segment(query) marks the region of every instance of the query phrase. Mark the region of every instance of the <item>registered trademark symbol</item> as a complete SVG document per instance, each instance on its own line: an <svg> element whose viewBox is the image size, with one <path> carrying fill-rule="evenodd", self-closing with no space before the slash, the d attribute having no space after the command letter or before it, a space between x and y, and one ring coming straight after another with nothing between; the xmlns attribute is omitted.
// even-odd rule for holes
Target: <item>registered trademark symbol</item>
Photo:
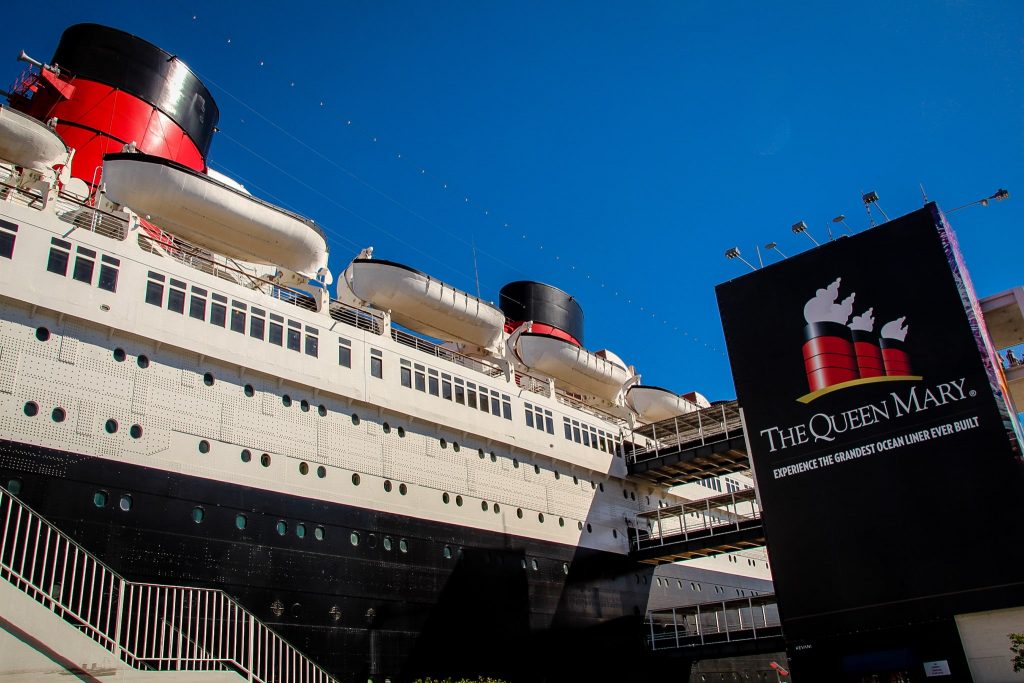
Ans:
<svg viewBox="0 0 1024 683"><path fill-rule="evenodd" d="M970 389L969 394L971 397L975 397L977 395L977 391L975 390L971 390Z"/></svg>

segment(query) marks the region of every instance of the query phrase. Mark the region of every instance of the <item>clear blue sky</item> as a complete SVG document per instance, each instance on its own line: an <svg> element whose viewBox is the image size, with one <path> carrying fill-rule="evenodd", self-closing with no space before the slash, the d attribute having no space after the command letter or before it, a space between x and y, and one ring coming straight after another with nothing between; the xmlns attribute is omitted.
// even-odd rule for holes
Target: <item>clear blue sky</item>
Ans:
<svg viewBox="0 0 1024 683"><path fill-rule="evenodd" d="M735 396L713 291L715 284L745 272L743 264L722 256L733 245L756 264L755 246L775 240L788 256L813 245L788 227L801 218L821 241L832 216L843 213L854 230L868 226L860 193L874 189L890 218L921 206L920 184L946 210L1007 188L1012 199L952 214L977 289L982 296L1022 283L1019 254L1024 233L1024 3L959 1L859 3L641 2L188 2L11 3L0 44L8 84L19 73L18 49L48 61L63 27L88 20L127 30L177 54L206 80L223 113L210 158L212 167L241 179L254 193L317 219L330 234L335 272L366 245L379 257L406 263L475 293L474 245L482 297L496 300L500 285L519 278L546 281L575 295L585 310L587 347L611 349L642 373L645 383L722 398Z"/></svg>

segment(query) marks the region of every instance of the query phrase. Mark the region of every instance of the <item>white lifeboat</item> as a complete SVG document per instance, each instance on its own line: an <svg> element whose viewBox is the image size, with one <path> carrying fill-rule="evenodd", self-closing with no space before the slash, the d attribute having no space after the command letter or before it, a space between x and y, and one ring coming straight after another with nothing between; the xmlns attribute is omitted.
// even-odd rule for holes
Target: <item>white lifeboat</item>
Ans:
<svg viewBox="0 0 1024 683"><path fill-rule="evenodd" d="M627 401L629 405L640 417L644 422L656 422L668 419L699 410L701 406L685 397L659 387L650 386L634 385L627 391Z"/></svg>
<svg viewBox="0 0 1024 683"><path fill-rule="evenodd" d="M346 269L343 280L357 298L381 310L389 310L393 321L407 328L442 340L467 344L494 352L499 351L504 331L504 314L496 307L419 271L404 265L380 259L356 258Z"/></svg>
<svg viewBox="0 0 1024 683"><path fill-rule="evenodd" d="M105 155L102 178L109 199L147 217L167 231L225 256L255 263L274 265L311 280L327 266L328 246L322 229L313 221L256 198L244 191L177 163L160 157L138 153L120 153Z"/></svg>
<svg viewBox="0 0 1024 683"><path fill-rule="evenodd" d="M62 139L48 126L34 118L5 106L0 105L0 158L19 166L37 171L52 171L55 165L67 162L69 151Z"/></svg>
<svg viewBox="0 0 1024 683"><path fill-rule="evenodd" d="M617 356L607 351L592 353L564 339L550 335L523 331L515 341L515 352L523 364L530 368L548 375L571 390L576 390L599 398L617 405L623 386L635 376Z"/></svg>

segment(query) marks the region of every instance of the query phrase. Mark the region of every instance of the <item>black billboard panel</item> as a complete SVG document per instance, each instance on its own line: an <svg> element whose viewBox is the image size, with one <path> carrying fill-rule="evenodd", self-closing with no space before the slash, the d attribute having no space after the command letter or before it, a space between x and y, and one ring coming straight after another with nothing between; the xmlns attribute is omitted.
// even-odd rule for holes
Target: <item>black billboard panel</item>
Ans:
<svg viewBox="0 0 1024 683"><path fill-rule="evenodd" d="M764 514L776 589L788 637L796 639L1001 606L1008 598L1024 605L1024 545L1013 541L1024 489L1024 467L1000 375L954 235L934 204L857 235L846 237L718 286L717 295Z"/></svg>

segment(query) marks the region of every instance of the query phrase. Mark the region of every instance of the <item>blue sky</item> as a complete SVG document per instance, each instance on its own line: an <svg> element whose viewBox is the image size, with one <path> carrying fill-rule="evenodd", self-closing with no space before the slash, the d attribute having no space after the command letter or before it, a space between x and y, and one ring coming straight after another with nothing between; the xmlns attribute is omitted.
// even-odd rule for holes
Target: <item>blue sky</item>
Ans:
<svg viewBox="0 0 1024 683"><path fill-rule="evenodd" d="M317 219L331 236L332 268L339 271L360 248L373 245L377 257L409 264L470 292L495 300L502 284L523 278L548 282L576 296L585 311L587 348L609 348L641 372L645 382L683 392L697 389L712 399L734 397L713 286L745 272L745 265L722 255L731 246L756 264L756 247L774 240L788 256L814 245L788 228L803 219L820 242L837 213L856 231L869 226L860 195L872 189L891 218L922 206L921 187L946 210L1008 188L1012 199L951 214L976 287L981 296L1022 283L1018 247L1024 236L1024 48L1024 2L749 3L727 2L514 2L88 3L59 1L9 6L0 49L10 83L22 67L13 60L20 49L46 62L65 26L87 20L128 30L178 55L204 79L221 109L220 131L211 150L210 165L241 180L256 194Z"/></svg>

